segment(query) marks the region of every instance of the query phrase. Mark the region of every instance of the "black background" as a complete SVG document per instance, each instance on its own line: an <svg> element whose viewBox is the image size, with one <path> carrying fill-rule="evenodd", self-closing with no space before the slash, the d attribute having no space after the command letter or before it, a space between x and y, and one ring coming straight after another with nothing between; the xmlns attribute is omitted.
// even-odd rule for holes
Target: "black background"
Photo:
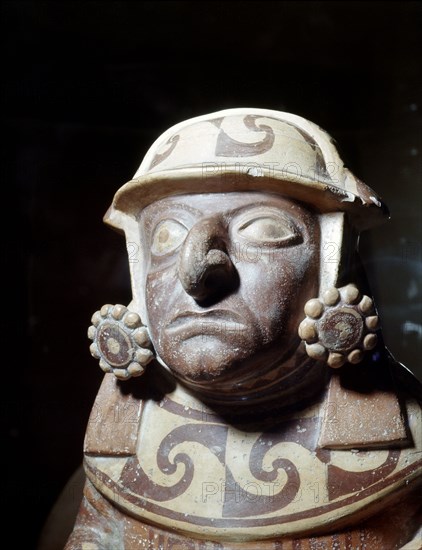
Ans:
<svg viewBox="0 0 422 550"><path fill-rule="evenodd" d="M170 125L190 117L228 107L262 107L292 112L316 122L336 138L348 167L382 196L393 212L389 224L362 237L362 252L382 318L386 341L394 355L421 376L421 108L421 3L415 2L2 2L4 143L2 167L3 211L5 245L3 274L11 277L3 287L3 348L11 352L3 360L4 451L7 463L2 492L7 508L23 522L15 547L32 548L53 501L82 460L82 443L88 415L102 375L88 351L87 328L92 313L104 303L128 303L131 298L124 240L101 222L116 190L132 177L151 142Z"/></svg>

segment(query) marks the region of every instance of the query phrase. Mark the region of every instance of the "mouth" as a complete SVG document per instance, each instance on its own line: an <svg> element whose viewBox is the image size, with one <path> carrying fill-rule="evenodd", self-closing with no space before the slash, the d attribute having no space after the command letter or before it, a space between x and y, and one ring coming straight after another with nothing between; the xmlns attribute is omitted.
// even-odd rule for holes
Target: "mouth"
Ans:
<svg viewBox="0 0 422 550"><path fill-rule="evenodd" d="M246 330L246 327L241 316L235 312L229 310L215 309L202 312L187 311L180 314L173 318L171 322L167 325L167 332L173 336L183 336L186 338L197 336L229 336L234 337L238 334Z"/></svg>

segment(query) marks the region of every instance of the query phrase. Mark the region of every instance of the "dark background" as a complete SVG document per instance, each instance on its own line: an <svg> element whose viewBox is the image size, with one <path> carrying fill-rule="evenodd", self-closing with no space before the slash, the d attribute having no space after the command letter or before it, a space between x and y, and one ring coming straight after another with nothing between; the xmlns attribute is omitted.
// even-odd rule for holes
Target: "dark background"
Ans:
<svg viewBox="0 0 422 550"><path fill-rule="evenodd" d="M1 489L6 507L23 521L15 547L32 548L47 514L65 483L81 462L83 437L89 413L103 374L89 354L86 330L92 313L104 303L128 303L131 297L124 240L101 223L116 189L132 177L150 144L165 128L186 118L224 108L247 106L289 111L316 122L334 136L350 169L380 194L391 208L392 218L388 224L362 237L362 252L383 322L385 339L394 355L421 376L421 259L421 108L421 2L18 2L2 2L4 144L2 166L3 212L5 241L3 274L11 276L8 284L3 286L3 348L11 352L4 360L2 405L5 431L2 436L7 464Z"/></svg>

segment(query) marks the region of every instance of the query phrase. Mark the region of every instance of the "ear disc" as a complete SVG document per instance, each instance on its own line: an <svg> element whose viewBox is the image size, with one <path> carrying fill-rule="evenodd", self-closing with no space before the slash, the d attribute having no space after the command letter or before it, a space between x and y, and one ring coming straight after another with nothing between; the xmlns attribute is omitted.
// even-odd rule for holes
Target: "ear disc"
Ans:
<svg viewBox="0 0 422 550"><path fill-rule="evenodd" d="M338 368L347 362L354 364L361 362L366 351L373 349L376 345L378 338L375 332L379 326L379 319L375 313L372 298L361 294L355 285L350 284L339 289L333 287L325 292L321 298L311 299L305 305L304 311L307 317L299 324L298 334L305 342L306 352L311 358L324 361L332 368Z"/></svg>
<svg viewBox="0 0 422 550"><path fill-rule="evenodd" d="M145 372L145 368L154 356L147 328L143 324L139 315L120 304L114 305L107 304L94 314L91 320L92 324L88 330L88 336L93 342L90 346L91 353L99 362L100 366L104 372L114 374L118 379L125 380L131 377L140 376Z"/></svg>

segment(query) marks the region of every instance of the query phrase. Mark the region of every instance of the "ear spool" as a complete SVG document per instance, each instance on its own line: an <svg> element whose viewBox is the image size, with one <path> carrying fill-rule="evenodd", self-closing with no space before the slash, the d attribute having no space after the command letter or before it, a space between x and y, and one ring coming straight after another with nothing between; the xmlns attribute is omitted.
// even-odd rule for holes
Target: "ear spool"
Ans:
<svg viewBox="0 0 422 550"><path fill-rule="evenodd" d="M379 327L379 319L375 311L373 300L368 296L362 294L354 283L340 288L333 287L326 290L320 297L309 300L305 305L304 310L306 317L300 324L298 330L299 336L305 343L305 348L308 356L316 360L325 361L329 367L336 369L347 363L356 364L362 361L366 352L370 351L377 345L378 339L376 332Z"/></svg>
<svg viewBox="0 0 422 550"><path fill-rule="evenodd" d="M90 347L91 354L97 359L102 370L107 373L113 373L118 379L123 380L143 375L147 365L155 358L148 332L139 315L121 304L111 305L106 303L100 310L95 312L91 320L92 324L88 330L88 337L93 341Z"/></svg>

